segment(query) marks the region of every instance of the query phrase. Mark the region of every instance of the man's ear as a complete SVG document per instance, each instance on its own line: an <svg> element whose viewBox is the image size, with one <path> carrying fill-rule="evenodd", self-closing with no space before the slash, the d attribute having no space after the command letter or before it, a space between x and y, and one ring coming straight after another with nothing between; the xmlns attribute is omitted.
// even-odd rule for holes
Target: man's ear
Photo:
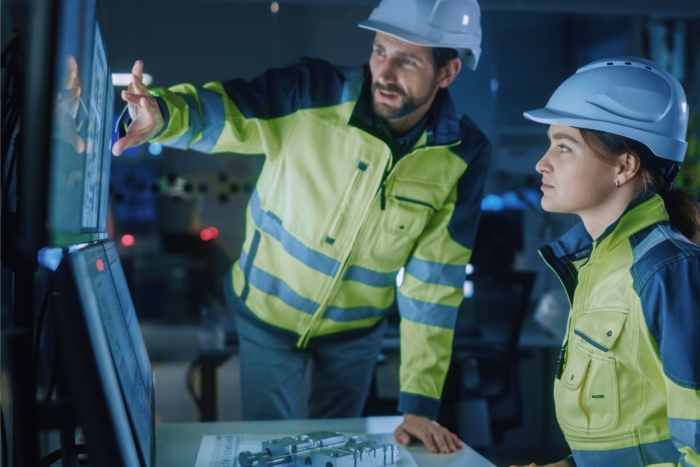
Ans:
<svg viewBox="0 0 700 467"><path fill-rule="evenodd" d="M445 88L449 86L455 79L461 70L462 66L462 61L458 58L454 58L449 61L439 70L438 77L438 84L440 88Z"/></svg>

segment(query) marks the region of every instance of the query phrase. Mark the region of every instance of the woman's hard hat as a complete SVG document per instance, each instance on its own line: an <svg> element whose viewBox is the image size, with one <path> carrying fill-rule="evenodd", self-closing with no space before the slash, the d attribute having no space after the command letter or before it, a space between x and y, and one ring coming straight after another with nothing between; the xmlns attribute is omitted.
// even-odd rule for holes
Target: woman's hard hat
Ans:
<svg viewBox="0 0 700 467"><path fill-rule="evenodd" d="M687 131L689 111L685 93L680 83L670 74L649 60L633 57L619 57L613 59L599 60L581 68L555 91L545 108L525 112L524 116L532 121L607 132L623 136L643 143L658 157L679 163L684 160L688 144L685 140Z"/></svg>

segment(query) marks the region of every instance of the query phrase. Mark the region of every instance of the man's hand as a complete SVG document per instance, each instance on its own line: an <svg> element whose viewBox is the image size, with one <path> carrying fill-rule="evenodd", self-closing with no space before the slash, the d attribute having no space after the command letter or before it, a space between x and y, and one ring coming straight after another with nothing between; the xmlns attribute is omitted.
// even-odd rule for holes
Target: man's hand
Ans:
<svg viewBox="0 0 700 467"><path fill-rule="evenodd" d="M394 434L398 443L407 446L411 443L412 438L416 438L422 442L430 452L450 453L463 448L463 444L457 436L435 422L426 417L408 414L405 414L402 424L397 427Z"/></svg>
<svg viewBox="0 0 700 467"><path fill-rule="evenodd" d="M128 103L128 110L132 120L126 135L115 142L113 146L112 151L115 156L121 155L125 149L137 146L147 142L155 136L162 128L164 124L164 118L158 106L156 99L150 95L142 81L143 61L137 60L132 69L132 77L127 91L122 91L122 99Z"/></svg>

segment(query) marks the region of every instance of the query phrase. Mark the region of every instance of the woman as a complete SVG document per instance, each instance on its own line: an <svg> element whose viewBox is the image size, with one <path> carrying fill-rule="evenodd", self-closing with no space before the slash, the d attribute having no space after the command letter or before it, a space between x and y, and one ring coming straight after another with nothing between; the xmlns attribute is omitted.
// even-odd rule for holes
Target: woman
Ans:
<svg viewBox="0 0 700 467"><path fill-rule="evenodd" d="M652 62L643 59L624 57L594 62L582 68L558 88L545 108L524 113L526 118L549 125L550 148L535 167L542 176L542 206L546 211L578 214L583 221L555 242L539 250L543 258L559 277L570 298L571 311L555 379L555 399L557 418L573 454L553 466L700 466L700 249L696 245L700 237L700 214L694 198L673 188L673 182L685 153L688 109L683 89L675 79Z"/></svg>

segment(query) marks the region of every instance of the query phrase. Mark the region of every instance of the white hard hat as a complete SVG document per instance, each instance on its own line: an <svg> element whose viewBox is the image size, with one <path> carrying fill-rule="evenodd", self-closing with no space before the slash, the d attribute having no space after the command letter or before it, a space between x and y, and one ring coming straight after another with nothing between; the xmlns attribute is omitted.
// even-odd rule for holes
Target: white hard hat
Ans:
<svg viewBox="0 0 700 467"><path fill-rule="evenodd" d="M358 25L362 28L377 31L413 44L437 48L449 48L456 49L464 64L473 70L476 68L481 52L481 39L480 10L477 0L382 0L378 7L374 9L369 18Z"/></svg>
<svg viewBox="0 0 700 467"><path fill-rule="evenodd" d="M545 108L524 112L525 117L536 122L561 125L607 132L623 136L643 143L658 157L679 163L684 160L688 144L685 140L688 124L689 110L685 93L681 85L673 76L651 61L635 57L618 57L595 61L581 68L555 91Z"/></svg>

